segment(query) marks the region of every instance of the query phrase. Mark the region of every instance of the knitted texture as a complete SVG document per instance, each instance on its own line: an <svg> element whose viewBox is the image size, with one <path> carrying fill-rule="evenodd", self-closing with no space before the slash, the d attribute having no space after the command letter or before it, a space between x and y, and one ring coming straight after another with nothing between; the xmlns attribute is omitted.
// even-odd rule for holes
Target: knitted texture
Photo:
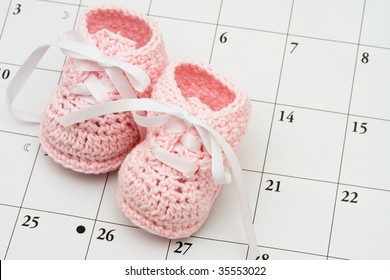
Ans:
<svg viewBox="0 0 390 280"><path fill-rule="evenodd" d="M65 64L61 80L45 112L41 126L40 138L44 150L57 162L68 168L85 173L104 173L118 168L127 154L140 140L138 128L129 112L110 114L79 123L66 128L56 122L57 118L75 110L95 104L94 100L70 92L72 87L85 81L90 75L94 75L99 79L108 78L106 73L77 71L74 66L74 59L68 58ZM98 49L105 55L140 67L148 73L151 83L143 93L135 92L139 98L150 97L153 86L167 65L167 56L162 39L156 24L146 17L126 9L108 6L100 6L86 10L79 20L78 31L90 38L94 41ZM118 92L113 91L109 93L111 100L120 99Z"/></svg>
<svg viewBox="0 0 390 280"><path fill-rule="evenodd" d="M183 133L190 133L200 141L200 137L194 127L186 127L184 132L170 132L167 125L149 129L145 140L135 147L122 164L119 173L118 201L121 209L134 224L152 233L169 238L178 238L187 237L194 233L205 221L221 186L214 183L211 171L211 157L202 144L200 151L195 152L184 147L180 141ZM170 64L160 78L153 91L152 97L158 100L184 108L213 128L236 150L245 133L250 113L250 103L242 91L208 66L187 61ZM193 176L187 176L175 169L159 161L153 153L156 146L179 156L197 165L198 169ZM157 115L157 113L148 113L148 115Z"/></svg>

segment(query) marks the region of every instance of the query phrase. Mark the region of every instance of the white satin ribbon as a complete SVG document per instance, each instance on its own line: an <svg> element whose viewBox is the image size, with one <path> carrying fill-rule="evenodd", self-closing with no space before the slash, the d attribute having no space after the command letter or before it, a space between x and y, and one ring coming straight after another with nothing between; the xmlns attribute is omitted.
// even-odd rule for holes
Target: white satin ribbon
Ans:
<svg viewBox="0 0 390 280"><path fill-rule="evenodd" d="M125 99L96 105L78 110L57 119L60 124L67 126L96 117L111 113L117 113L125 111L132 111L134 119L139 125L147 127L156 127L165 124L173 118L178 118L185 121L189 125L195 127L198 132L201 139L212 159L212 173L214 181L218 184L225 184L230 182L231 178L225 170L223 160L223 151L228 161L239 193L241 211L250 249L249 254L249 259L255 259L259 254L254 227L252 223L251 212L245 183L240 163L231 147L221 135L211 127L193 115L188 111L182 108L151 99ZM157 116L140 116L136 111L150 111L164 114Z"/></svg>
<svg viewBox="0 0 390 280"><path fill-rule="evenodd" d="M198 167L193 163L175 154L173 154L165 150L158 147L154 147L153 153L158 160L167 165L181 172L187 177L192 177L198 169Z"/></svg>
<svg viewBox="0 0 390 280"><path fill-rule="evenodd" d="M70 31L63 34L56 42L38 47L27 59L20 68L11 81L7 89L6 96L6 102L10 113L17 118L27 122L39 123L42 119L42 115L17 109L11 105L31 75L33 71L49 48L54 47L60 48L63 53L69 57L81 60L79 61L75 60L75 67L81 71L104 71L110 79L115 88L117 89L122 98L136 98L131 85L139 92L143 92L150 83L149 76L144 70L137 66L126 63L104 55L95 45L93 41L80 33L75 31ZM100 100L108 100L102 94L103 89L97 83L97 81L91 82L87 86L88 90L96 89L100 87L100 93L96 94Z"/></svg>

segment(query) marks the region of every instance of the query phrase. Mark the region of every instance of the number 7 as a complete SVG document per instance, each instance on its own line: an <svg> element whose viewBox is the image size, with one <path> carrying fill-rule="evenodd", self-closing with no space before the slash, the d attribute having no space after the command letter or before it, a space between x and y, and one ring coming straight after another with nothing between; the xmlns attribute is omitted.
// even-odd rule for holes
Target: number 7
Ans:
<svg viewBox="0 0 390 280"><path fill-rule="evenodd" d="M293 49L290 51L290 54L293 53L296 48L299 44L298 42L291 42L291 45L294 45Z"/></svg>

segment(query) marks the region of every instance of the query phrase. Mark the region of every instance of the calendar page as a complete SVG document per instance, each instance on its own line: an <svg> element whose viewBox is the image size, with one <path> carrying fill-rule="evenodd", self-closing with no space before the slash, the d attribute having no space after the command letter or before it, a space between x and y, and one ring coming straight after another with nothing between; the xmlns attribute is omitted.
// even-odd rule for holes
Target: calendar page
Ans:
<svg viewBox="0 0 390 280"><path fill-rule="evenodd" d="M191 59L209 64L240 86L250 99L253 108L247 134L239 153L248 192L259 249L263 260L284 259L390 259L390 2L381 0L153 0L0 0L0 259L247 259L248 245L234 184L224 185L205 224L188 239L171 240L151 234L135 226L119 210L116 200L117 174L83 175L64 168L45 155L38 138L39 126L20 122L8 114L4 97L7 86L28 55L37 47L56 40L61 33L76 28L79 16L90 6L105 3L123 6L148 15L157 22L163 36L170 61L181 59ZM65 58L59 50L49 50L14 105L36 112L42 112L61 76Z"/></svg>

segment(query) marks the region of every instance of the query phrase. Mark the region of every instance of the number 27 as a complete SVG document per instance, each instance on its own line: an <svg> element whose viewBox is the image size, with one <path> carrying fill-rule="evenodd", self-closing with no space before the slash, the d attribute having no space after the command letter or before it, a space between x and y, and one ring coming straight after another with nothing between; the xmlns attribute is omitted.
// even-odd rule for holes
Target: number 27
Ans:
<svg viewBox="0 0 390 280"><path fill-rule="evenodd" d="M194 243L184 242L184 243L180 241L178 241L174 244L178 244L178 246L174 251L174 253L177 253L185 255L188 250L190 249L193 244ZM184 250L184 246L188 247Z"/></svg>

